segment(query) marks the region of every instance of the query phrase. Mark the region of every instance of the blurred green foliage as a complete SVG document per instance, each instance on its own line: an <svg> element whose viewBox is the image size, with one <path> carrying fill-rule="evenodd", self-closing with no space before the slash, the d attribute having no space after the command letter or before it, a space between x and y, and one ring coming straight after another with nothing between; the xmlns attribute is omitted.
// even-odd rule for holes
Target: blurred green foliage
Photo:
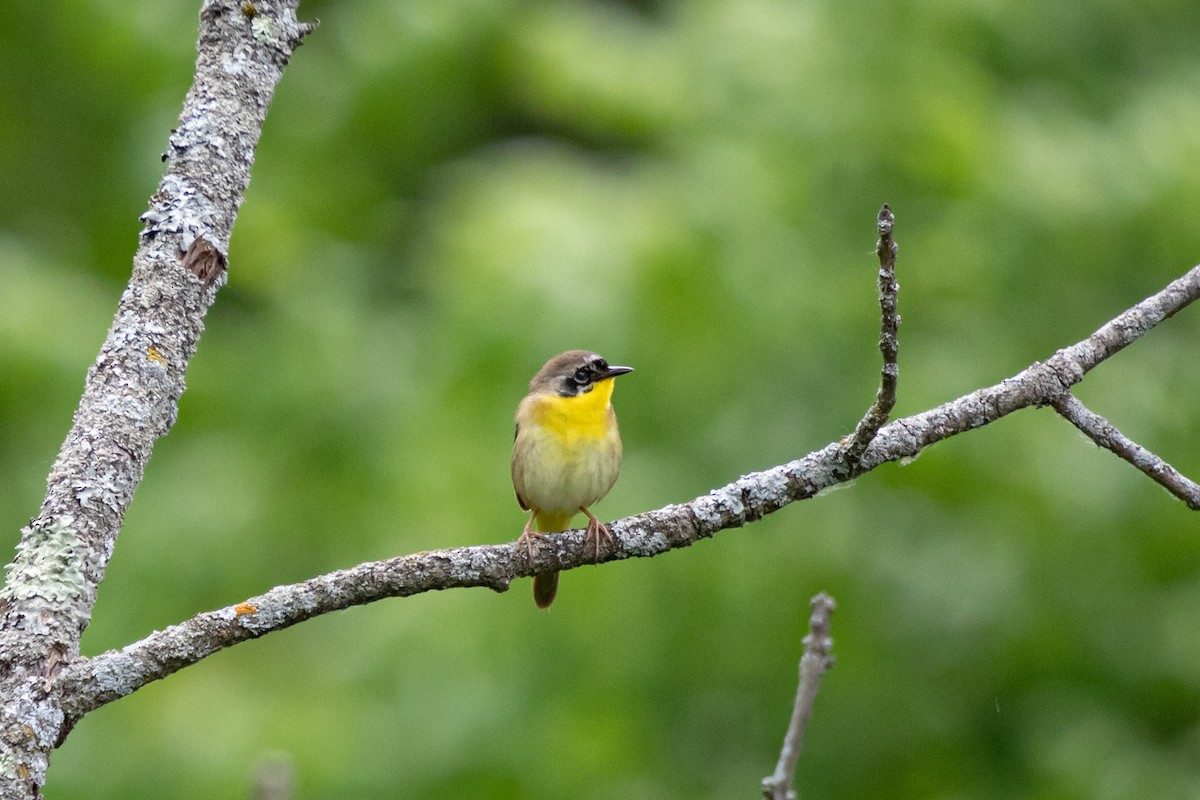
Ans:
<svg viewBox="0 0 1200 800"><path fill-rule="evenodd" d="M996 381L1078 339L1200 260L1199 20L1193 2L690 0L679 2L445 0L305 2L323 24L296 55L274 101L232 247L229 283L210 314L175 430L160 443L131 509L83 646L88 654L123 645L193 614L333 568L434 547L514 540L523 523L507 475L513 411L531 373L556 351L585 346L638 369L616 392L627 454L621 482L597 510L606 520L694 497L741 474L797 457L847 432L873 397L878 374L873 217L883 201L896 210L902 311L900 416ZM295 765L299 798L750 798L773 766L790 707L808 598L821 589L836 595L835 668L824 681L799 770L802 795L827 798L1145 798L1200 794L1200 529L1192 512L1046 411L1030 411L935 447L910 467L886 466L849 487L667 557L570 572L550 613L536 612L524 581L505 595L470 590L392 601L333 615L228 651L86 717L52 761L48 798L245 797L258 764L281 753ZM39 504L46 475L127 276L139 223L192 70L197 3L92 0L73 6L7 3L0 33L0 273L0 529L7 549ZM1086 403L1193 476L1200 474L1200 310L1189 310L1095 372L1080 390Z"/></svg>

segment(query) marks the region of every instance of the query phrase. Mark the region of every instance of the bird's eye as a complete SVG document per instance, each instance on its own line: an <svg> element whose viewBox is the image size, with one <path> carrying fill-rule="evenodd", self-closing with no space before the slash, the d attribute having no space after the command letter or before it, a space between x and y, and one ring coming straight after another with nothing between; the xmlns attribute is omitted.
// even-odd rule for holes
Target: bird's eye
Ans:
<svg viewBox="0 0 1200 800"><path fill-rule="evenodd" d="M591 371L586 367L580 367L575 372L573 376L573 381L580 386L585 386L591 381Z"/></svg>

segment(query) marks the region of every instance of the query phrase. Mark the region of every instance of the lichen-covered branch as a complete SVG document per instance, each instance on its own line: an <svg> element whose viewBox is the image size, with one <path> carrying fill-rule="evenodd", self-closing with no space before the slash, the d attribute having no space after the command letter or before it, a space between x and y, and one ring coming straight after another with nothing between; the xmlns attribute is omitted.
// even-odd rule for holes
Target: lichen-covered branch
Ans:
<svg viewBox="0 0 1200 800"><path fill-rule="evenodd" d="M830 619L837 605L832 597L822 592L812 598L810 604L812 609L808 632L803 641L803 653L800 661L797 691L791 716L775 771L761 782L764 800L796 800L797 795L793 787L795 774L806 730L821 680L825 672L833 666L832 641L830 634Z"/></svg>
<svg viewBox="0 0 1200 800"><path fill-rule="evenodd" d="M187 365L196 348L206 313L224 282L229 237L245 190L267 107L291 53L310 28L296 21L296 0L206 0L201 10L196 75L165 155L168 168L147 209L130 279L98 357L87 375L84 391L70 430L49 475L46 495L38 514L23 531L0 601L0 797L34 797L44 781L49 751L64 734L65 716L50 688L59 669L74 658L128 506L156 442L175 422Z"/></svg>
<svg viewBox="0 0 1200 800"><path fill-rule="evenodd" d="M889 206L885 203L878 214L877 227L879 235L876 250L880 263L878 275L878 288L881 317L879 348L883 358L880 386L875 401L862 418L845 444L844 457L849 465L856 464L867 447L887 420L896 402L898 377L898 329L901 321L897 310L899 287L894 273L898 246L893 237L894 216Z"/></svg>
<svg viewBox="0 0 1200 800"><path fill-rule="evenodd" d="M1091 411L1072 394L1067 393L1051 401L1052 407L1099 446L1109 450L1157 482L1182 501L1192 510L1200 510L1200 485L1190 480L1161 458L1125 436L1105 418Z"/></svg>
<svg viewBox="0 0 1200 800"><path fill-rule="evenodd" d="M64 670L57 683L71 719L235 644L325 613L386 598L450 588L486 587L502 592L517 577L634 557L650 557L695 543L728 528L736 528L847 480L842 444L836 442L792 462L748 475L686 503L668 506L616 521L610 526L615 542L602 545L597 559L592 548L585 548L583 530L550 535L529 560L511 543L430 551L358 566L274 589L237 605L201 614L120 650L76 661ZM1200 296L1200 267L1196 267L1157 293L1122 313L1085 339L995 385L970 393L931 410L884 425L863 453L854 474L864 473L886 462L912 458L931 444L995 421L1021 408L1051 404L1094 367Z"/></svg>

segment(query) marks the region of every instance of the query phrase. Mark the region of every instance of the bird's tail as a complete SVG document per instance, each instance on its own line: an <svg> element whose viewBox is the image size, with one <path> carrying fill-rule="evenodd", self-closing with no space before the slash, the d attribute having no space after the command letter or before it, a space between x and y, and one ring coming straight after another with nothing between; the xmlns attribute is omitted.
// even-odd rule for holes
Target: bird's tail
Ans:
<svg viewBox="0 0 1200 800"><path fill-rule="evenodd" d="M549 607L555 598L558 586L559 572L548 572L535 575L533 579L533 597L538 608L544 609Z"/></svg>
<svg viewBox="0 0 1200 800"><path fill-rule="evenodd" d="M533 579L533 595L537 607L544 609L549 607L554 600L557 592L559 575L557 571L536 574ZM539 532L560 532L569 529L571 521L577 512L539 512L535 519L535 526Z"/></svg>

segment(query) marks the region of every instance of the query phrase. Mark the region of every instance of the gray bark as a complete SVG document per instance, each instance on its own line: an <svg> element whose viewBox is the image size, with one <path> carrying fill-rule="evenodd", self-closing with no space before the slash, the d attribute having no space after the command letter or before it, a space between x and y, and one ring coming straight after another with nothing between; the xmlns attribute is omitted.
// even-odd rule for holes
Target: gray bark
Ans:
<svg viewBox="0 0 1200 800"><path fill-rule="evenodd" d="M130 281L86 384L70 430L49 475L46 496L37 515L24 530L0 596L0 798L35 797L44 781L51 749L66 735L70 723L53 680L64 665L74 660L128 506L156 442L175 422L185 371L203 328L204 317L224 281L228 240L245 190L266 111L283 68L308 27L297 22L294 2L210 0L202 6L195 78L164 158L169 165L146 213Z"/></svg>

